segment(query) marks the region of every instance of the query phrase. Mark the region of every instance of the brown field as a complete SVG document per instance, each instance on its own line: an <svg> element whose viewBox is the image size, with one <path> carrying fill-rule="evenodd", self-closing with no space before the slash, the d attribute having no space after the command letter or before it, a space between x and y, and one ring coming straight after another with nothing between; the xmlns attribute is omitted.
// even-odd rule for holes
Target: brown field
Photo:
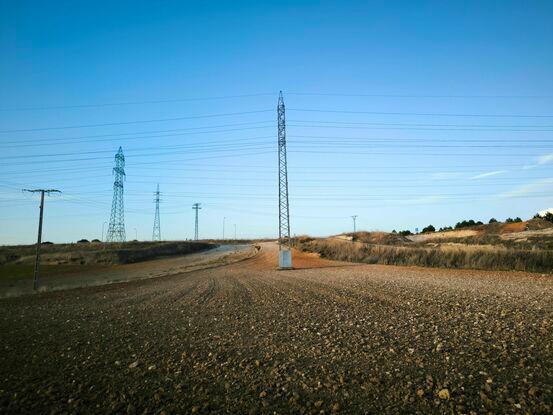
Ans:
<svg viewBox="0 0 553 415"><path fill-rule="evenodd" d="M145 280L32 295L0 300L0 413L140 413L171 414L194 413L425 413L551 413L553 407L553 278L520 272L454 270L342 263L321 259L315 254L295 252L295 270L276 271L276 245L267 242L256 256L233 264Z"/></svg>

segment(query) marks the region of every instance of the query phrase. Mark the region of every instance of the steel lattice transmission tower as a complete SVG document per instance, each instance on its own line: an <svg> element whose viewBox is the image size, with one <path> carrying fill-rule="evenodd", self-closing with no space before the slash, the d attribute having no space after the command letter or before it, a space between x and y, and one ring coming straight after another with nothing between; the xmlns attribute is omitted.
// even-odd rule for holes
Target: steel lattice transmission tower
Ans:
<svg viewBox="0 0 553 415"><path fill-rule="evenodd" d="M120 147L115 157L115 166L113 170L115 177L113 189L113 197L111 213L109 225L106 240L109 242L123 242L126 240L124 220L124 201L123 197L124 191L124 185L125 173L124 169L125 165L125 156L124 158L122 147Z"/></svg>
<svg viewBox="0 0 553 415"><path fill-rule="evenodd" d="M287 165L286 142L285 108L282 91L280 91L277 108L278 128L278 142L279 164L279 268L292 268L292 259L290 233L289 208L288 187Z"/></svg>
<svg viewBox="0 0 553 415"><path fill-rule="evenodd" d="M200 203L194 203L192 207L195 211L195 234L194 239L197 241L199 238L198 218L198 213L201 208L200 205Z"/></svg>
<svg viewBox="0 0 553 415"><path fill-rule="evenodd" d="M155 215L153 229L153 233L152 240L155 241L161 241L160 220L160 214L159 210L160 196L159 185L158 183L156 192L154 194L155 197L154 200L156 206L155 211Z"/></svg>

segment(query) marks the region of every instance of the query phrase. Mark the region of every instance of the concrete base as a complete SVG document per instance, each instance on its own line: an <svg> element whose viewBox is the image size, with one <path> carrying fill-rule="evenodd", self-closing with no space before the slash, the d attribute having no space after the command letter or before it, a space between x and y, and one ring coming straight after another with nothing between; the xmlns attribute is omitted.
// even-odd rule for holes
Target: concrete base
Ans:
<svg viewBox="0 0 553 415"><path fill-rule="evenodd" d="M292 252L289 250L282 250L280 251L279 252L279 268L282 269L292 269Z"/></svg>

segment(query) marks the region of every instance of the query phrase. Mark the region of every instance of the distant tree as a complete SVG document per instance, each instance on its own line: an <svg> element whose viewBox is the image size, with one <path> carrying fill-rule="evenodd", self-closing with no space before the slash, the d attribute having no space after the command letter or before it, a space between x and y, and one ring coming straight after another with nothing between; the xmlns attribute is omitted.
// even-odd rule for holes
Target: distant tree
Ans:
<svg viewBox="0 0 553 415"><path fill-rule="evenodd" d="M102 242L98 239L94 239L90 242L95 243L99 243Z"/></svg>
<svg viewBox="0 0 553 415"><path fill-rule="evenodd" d="M430 224L422 229L422 233L431 233L436 231L434 230L436 230L434 226Z"/></svg>
<svg viewBox="0 0 553 415"><path fill-rule="evenodd" d="M412 235L412 232L409 230L402 230L404 231L400 231L399 234L400 235L405 236Z"/></svg>
<svg viewBox="0 0 553 415"><path fill-rule="evenodd" d="M394 234L398 232L394 229L393 231L392 229L392 233L394 233Z"/></svg>
<svg viewBox="0 0 553 415"><path fill-rule="evenodd" d="M464 220L460 222L457 222L455 226L455 229L459 229L469 227L478 225L483 223L481 222L478 223L471 219L472 220Z"/></svg>
<svg viewBox="0 0 553 415"><path fill-rule="evenodd" d="M85 239L80 239L82 240L78 240L77 243L89 243L89 240Z"/></svg>
<svg viewBox="0 0 553 415"><path fill-rule="evenodd" d="M489 220L489 224L496 223L498 223L498 220L494 218L492 218Z"/></svg>
<svg viewBox="0 0 553 415"><path fill-rule="evenodd" d="M514 222L518 223L522 222L522 219L520 217L516 217L514 220Z"/></svg>
<svg viewBox="0 0 553 415"><path fill-rule="evenodd" d="M550 212L546 212L546 213L542 218L548 221L553 223L553 213Z"/></svg>
<svg viewBox="0 0 553 415"><path fill-rule="evenodd" d="M454 229L450 226L444 226L446 227L441 227L439 230L440 232L445 231L449 231Z"/></svg>
<svg viewBox="0 0 553 415"><path fill-rule="evenodd" d="M45 241L40 244L44 245L52 245L53 243L49 241Z"/></svg>
<svg viewBox="0 0 553 415"><path fill-rule="evenodd" d="M505 222L508 223L517 223L522 222L522 219L519 217L515 217L517 218L512 219L514 218L507 218Z"/></svg>

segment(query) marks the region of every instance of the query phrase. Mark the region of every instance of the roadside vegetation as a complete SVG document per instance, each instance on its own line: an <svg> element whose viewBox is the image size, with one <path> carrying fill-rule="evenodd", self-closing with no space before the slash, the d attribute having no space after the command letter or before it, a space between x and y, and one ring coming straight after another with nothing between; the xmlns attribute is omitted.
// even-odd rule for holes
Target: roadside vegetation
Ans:
<svg viewBox="0 0 553 415"><path fill-rule="evenodd" d="M553 273L553 214L546 218L536 217L528 221L523 221L519 218L509 218L503 223L492 218L488 224L472 220L464 220L457 223L455 228L448 227L438 230L432 225L426 226L420 234L414 235L409 231L391 232L358 232L354 235L350 233L327 238L312 238L305 236L296 239L297 249L318 253L322 257L336 260L377 264L454 268L466 268L492 270L511 270Z"/></svg>
<svg viewBox="0 0 553 415"><path fill-rule="evenodd" d="M41 264L46 265L111 265L132 263L144 261L167 256L188 254L214 247L214 243L185 241L167 242L139 242L111 243L91 242L83 239L74 244L54 244L47 242L43 243L41 249ZM18 266L33 265L36 245L22 245L18 246L0 246L0 267L9 265Z"/></svg>

